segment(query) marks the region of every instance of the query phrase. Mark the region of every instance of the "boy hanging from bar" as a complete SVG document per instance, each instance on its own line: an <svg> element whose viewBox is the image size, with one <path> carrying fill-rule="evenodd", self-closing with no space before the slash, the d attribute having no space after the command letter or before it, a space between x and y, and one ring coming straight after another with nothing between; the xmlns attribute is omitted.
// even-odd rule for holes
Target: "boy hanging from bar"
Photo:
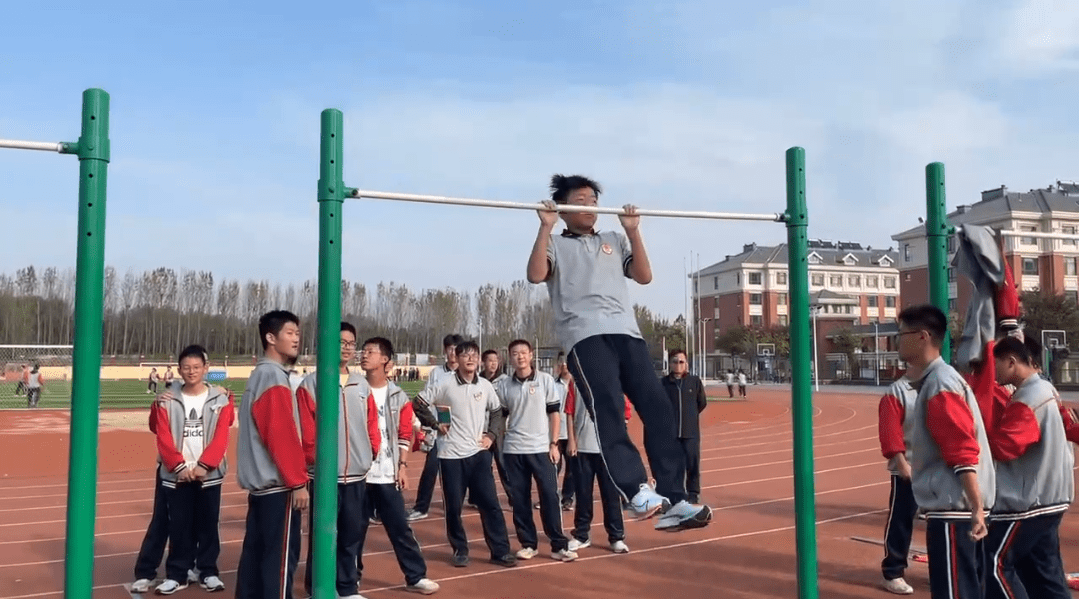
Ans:
<svg viewBox="0 0 1079 599"><path fill-rule="evenodd" d="M369 518L365 513L367 484L366 478L374 457L380 450L379 441L378 416L369 385L361 370L353 372L348 368L356 353L356 331L354 325L344 321L340 325L340 351L338 399L340 404L337 430L338 462L337 466L336 589L338 597L355 599L360 597L358 590L359 581L356 564L362 550L363 534ZM315 422L317 399L317 372L307 375L295 394L301 411L308 414L307 422ZM313 534L308 535L308 557L305 569L304 586L308 593L312 591L313 559ZM314 464L314 443L307 440L315 437L304 430L306 460L309 466ZM309 519L309 530L314 530L313 514ZM312 484L311 495L315 492Z"/></svg>
<svg viewBox="0 0 1079 599"><path fill-rule="evenodd" d="M377 420L377 438L373 437L373 446L378 447L366 479L365 506L359 521L360 551L357 563L357 571L362 577L363 563L362 552L372 515L377 512L391 544L400 569L405 576L406 591L428 595L439 591L439 585L427 578L427 566L408 520L402 491L408 488L407 460L413 434L413 410L411 401L405 392L386 377L393 367L394 350L390 341L381 337L374 337L365 341L361 349L360 368L365 372Z"/></svg>
<svg viewBox="0 0 1079 599"><path fill-rule="evenodd" d="M201 345L190 345L180 352L178 362L181 381L171 385L155 401L152 409L153 427L156 433L160 462L159 474L166 502L169 525L169 553L166 562L166 579L154 591L161 595L170 595L188 586L189 570L195 569L201 587L210 592L222 591L226 587L219 577L217 561L220 552L219 519L221 500L221 487L226 471L225 453L228 447L229 429L234 420L233 396L226 388L204 383L208 368L206 351Z"/></svg>
<svg viewBox="0 0 1079 599"><path fill-rule="evenodd" d="M301 430L314 432L314 425L309 416L300 410L289 382L289 368L299 355L301 335L298 318L289 311L275 310L261 316L258 327L264 354L249 377L240 405L237 450L237 481L248 493L248 506L243 544L238 567L236 599L292 598L293 577L299 559L301 538L301 513L309 508L308 474Z"/></svg>
<svg viewBox="0 0 1079 599"><path fill-rule="evenodd" d="M635 206L627 205L619 218L625 233L595 230L596 214L571 212L560 214L567 227L559 236L551 233L560 217L556 205L597 206L601 187L588 177L554 175L551 180L551 197L538 212L540 225L527 267L527 279L532 283L546 283L555 315L555 327L563 347L569 350L568 361L580 398L596 425L606 472L640 519L662 513L654 528L670 531L707 526L711 519L710 507L688 503L685 485L685 458L677 439L673 410L655 373L648 348L640 333L628 294L627 277L642 285L652 281L652 271L639 226L640 222ZM645 447L657 486L650 486L640 454L629 436L623 420L623 392L630 400L646 428Z"/></svg>

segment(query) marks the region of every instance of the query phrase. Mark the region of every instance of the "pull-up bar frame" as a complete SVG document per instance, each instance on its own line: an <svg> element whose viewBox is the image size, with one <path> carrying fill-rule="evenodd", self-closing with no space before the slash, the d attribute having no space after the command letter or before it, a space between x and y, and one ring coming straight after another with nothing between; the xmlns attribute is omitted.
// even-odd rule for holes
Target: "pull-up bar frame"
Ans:
<svg viewBox="0 0 1079 599"><path fill-rule="evenodd" d="M335 528L337 509L336 500L338 400L337 369L340 357L339 328L341 313L340 288L342 247L341 214L344 197L380 199L530 210L541 210L543 205L359 190L345 187L342 174L343 139L343 116L340 110L326 109L321 114L321 153L318 198L320 206L318 349L317 356L317 425L313 541L313 590L315 599L333 599L335 595ZM818 591L814 491L810 354L807 214L805 191L805 151L797 146L786 151L787 211L781 214L748 214L639 210L640 216L772 221L785 222L788 232L791 354L793 386L792 391L793 446L798 593L798 599L817 599ZM625 214L621 208L560 206L557 211Z"/></svg>

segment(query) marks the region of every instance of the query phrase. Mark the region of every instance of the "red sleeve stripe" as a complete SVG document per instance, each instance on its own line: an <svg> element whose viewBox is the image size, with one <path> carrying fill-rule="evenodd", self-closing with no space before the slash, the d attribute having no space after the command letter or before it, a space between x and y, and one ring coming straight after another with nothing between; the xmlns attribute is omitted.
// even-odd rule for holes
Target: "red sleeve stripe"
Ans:
<svg viewBox="0 0 1079 599"><path fill-rule="evenodd" d="M883 457L890 460L898 454L906 451L904 436L903 423L905 415L905 407L894 395L886 394L881 399L879 403L878 433Z"/></svg>
<svg viewBox="0 0 1079 599"><path fill-rule="evenodd" d="M282 482L289 488L298 488L304 486L309 478L306 469L306 459L304 449L293 411L293 396L290 388L285 385L276 385L266 390L252 403L251 410L255 426L282 478Z"/></svg>
<svg viewBox="0 0 1079 599"><path fill-rule="evenodd" d="M927 423L931 436L940 448L944 461L951 467L967 466L972 467L978 464L980 451L979 444L975 432L973 414L964 395L950 391L941 391L927 401Z"/></svg>

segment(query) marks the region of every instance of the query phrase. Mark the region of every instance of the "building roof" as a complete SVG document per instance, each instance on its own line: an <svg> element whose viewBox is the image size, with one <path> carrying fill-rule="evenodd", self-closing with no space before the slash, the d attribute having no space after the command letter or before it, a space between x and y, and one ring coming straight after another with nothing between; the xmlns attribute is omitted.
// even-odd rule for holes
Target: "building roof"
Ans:
<svg viewBox="0 0 1079 599"><path fill-rule="evenodd" d="M1046 215L1052 213L1060 216L1079 219L1079 185L1071 182L1057 181L1055 185L1051 185L1044 189L1034 189L1027 192L1018 192L1010 191L1004 186L982 192L982 200L970 205L960 205L946 216L947 222L954 225L967 223L984 224L1005 219L1015 214ZM891 236L893 240L898 241L925 236L925 227L924 223Z"/></svg>
<svg viewBox="0 0 1079 599"><path fill-rule="evenodd" d="M849 255L856 259L856 266L869 266L878 264L882 258L887 257L894 265L898 260L898 252L890 247L886 249L875 249L870 246L863 247L860 243L841 241L837 242L812 238L809 242L809 254L816 253L821 259L821 264L843 264L843 259ZM711 275L741 268L744 265L786 265L788 261L788 244L781 244L774 246L760 246L755 243L743 245L743 251L736 255L727 255L724 260L711 265L697 272L690 273L689 278Z"/></svg>

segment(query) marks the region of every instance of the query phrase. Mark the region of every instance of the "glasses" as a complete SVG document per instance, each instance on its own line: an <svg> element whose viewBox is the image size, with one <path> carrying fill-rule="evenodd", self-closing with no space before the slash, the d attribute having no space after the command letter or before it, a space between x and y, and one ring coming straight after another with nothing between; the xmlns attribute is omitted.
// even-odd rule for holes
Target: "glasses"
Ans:
<svg viewBox="0 0 1079 599"><path fill-rule="evenodd" d="M379 348L375 347L368 347L363 349L360 353L364 355L380 354L381 352Z"/></svg>
<svg viewBox="0 0 1079 599"><path fill-rule="evenodd" d="M354 349L357 347L357 343L354 341L341 341L339 346L343 349Z"/></svg>
<svg viewBox="0 0 1079 599"><path fill-rule="evenodd" d="M921 330L915 330L911 331L901 331L893 335L893 340L897 345L902 336L914 334L920 335L923 331Z"/></svg>

